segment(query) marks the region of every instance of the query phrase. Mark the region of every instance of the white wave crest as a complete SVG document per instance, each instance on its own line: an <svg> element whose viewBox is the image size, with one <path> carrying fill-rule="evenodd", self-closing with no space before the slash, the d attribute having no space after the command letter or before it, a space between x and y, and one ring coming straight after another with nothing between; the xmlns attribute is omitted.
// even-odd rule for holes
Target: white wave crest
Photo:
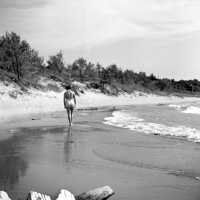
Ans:
<svg viewBox="0 0 200 200"><path fill-rule="evenodd" d="M196 114L200 115L200 108L195 106L191 106L187 107L184 111L181 112L185 113Z"/></svg>
<svg viewBox="0 0 200 200"><path fill-rule="evenodd" d="M175 108L177 110L183 112L181 113L196 114L200 115L200 107L195 106L193 105L189 105L185 104L181 105L170 104L169 107Z"/></svg>
<svg viewBox="0 0 200 200"><path fill-rule="evenodd" d="M126 128L134 131L141 132L148 134L156 134L166 136L184 137L188 139L187 140L196 142L200 142L200 130L197 130L197 129L184 126L178 126L174 127L156 123L146 122L142 119L132 115L124 111L117 111L113 112L111 117L106 117L104 123L110 125L118 127Z"/></svg>
<svg viewBox="0 0 200 200"><path fill-rule="evenodd" d="M167 106L177 109L175 110L183 111L184 110L188 107L190 106L187 104L170 104Z"/></svg>

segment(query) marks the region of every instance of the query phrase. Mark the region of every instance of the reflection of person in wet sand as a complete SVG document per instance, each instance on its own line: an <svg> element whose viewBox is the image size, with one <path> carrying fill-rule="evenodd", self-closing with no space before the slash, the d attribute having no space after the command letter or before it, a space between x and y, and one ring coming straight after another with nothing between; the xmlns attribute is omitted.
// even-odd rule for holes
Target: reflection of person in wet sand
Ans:
<svg viewBox="0 0 200 200"><path fill-rule="evenodd" d="M67 111L67 113L70 127L72 125L73 113L74 109L76 105L76 99L75 94L71 89L71 85L67 85L69 86L65 86L66 92L64 94L64 106Z"/></svg>
<svg viewBox="0 0 200 200"><path fill-rule="evenodd" d="M73 145L74 141L73 140L71 131L71 127L69 127L66 134L66 139L64 145L64 150L66 161L66 162L70 162L72 159Z"/></svg>

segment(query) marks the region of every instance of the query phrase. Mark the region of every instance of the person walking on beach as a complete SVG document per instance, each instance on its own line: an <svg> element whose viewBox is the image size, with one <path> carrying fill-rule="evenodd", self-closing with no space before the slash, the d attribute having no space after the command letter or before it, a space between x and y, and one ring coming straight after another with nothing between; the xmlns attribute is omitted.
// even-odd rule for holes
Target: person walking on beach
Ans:
<svg viewBox="0 0 200 200"><path fill-rule="evenodd" d="M72 85L67 85L66 87L65 85L66 92L64 94L64 108L66 109L68 117L70 127L72 125L73 113L74 109L76 105L76 100L75 93L72 91L71 86Z"/></svg>

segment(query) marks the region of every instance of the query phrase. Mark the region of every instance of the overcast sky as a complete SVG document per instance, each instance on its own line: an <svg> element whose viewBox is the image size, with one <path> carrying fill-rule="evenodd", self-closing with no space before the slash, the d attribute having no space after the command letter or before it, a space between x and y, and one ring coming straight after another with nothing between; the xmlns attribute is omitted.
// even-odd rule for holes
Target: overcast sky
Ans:
<svg viewBox="0 0 200 200"><path fill-rule="evenodd" d="M0 35L8 31L13 31L19 34L31 44L40 54L46 58L60 50L64 53L66 63L70 63L75 59L82 56L94 62L99 62L105 65L115 63L124 68L132 69L137 72L144 71L149 74L152 73L161 77L167 77L179 79L191 79L195 78L200 79L200 0L0 0Z"/></svg>

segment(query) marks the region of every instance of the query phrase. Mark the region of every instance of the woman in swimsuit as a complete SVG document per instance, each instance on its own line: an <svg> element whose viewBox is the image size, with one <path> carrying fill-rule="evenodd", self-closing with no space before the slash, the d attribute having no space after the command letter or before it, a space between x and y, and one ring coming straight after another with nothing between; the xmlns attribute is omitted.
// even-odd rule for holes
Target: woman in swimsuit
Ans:
<svg viewBox="0 0 200 200"><path fill-rule="evenodd" d="M72 124L73 112L76 105L76 100L75 93L71 90L71 86L69 85L65 87L66 91L64 94L64 106L67 111L67 113L70 127Z"/></svg>

